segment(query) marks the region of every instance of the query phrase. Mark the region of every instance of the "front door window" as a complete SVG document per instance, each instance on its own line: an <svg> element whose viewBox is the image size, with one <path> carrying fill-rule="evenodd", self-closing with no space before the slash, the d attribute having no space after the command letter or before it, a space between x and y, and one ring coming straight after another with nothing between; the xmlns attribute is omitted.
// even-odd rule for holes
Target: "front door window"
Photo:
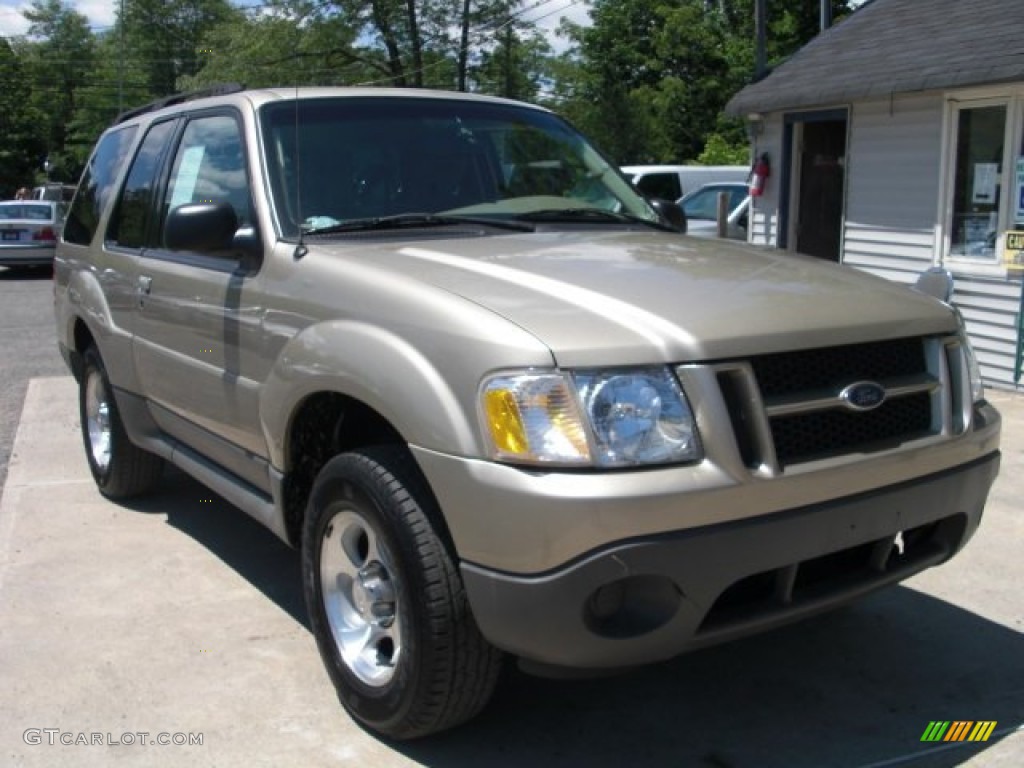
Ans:
<svg viewBox="0 0 1024 768"><path fill-rule="evenodd" d="M951 256L991 261L996 257L1000 207L1009 176L1004 170L1004 153L1007 112L1006 104L984 106L962 107L958 110L956 125L957 132L951 237Z"/></svg>

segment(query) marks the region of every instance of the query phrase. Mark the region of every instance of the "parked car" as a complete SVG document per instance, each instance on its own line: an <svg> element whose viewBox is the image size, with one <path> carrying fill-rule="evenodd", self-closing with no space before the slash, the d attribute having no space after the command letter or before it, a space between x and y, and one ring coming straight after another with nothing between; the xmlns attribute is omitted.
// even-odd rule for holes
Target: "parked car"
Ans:
<svg viewBox="0 0 1024 768"><path fill-rule="evenodd" d="M622 172L631 180L635 187L649 198L674 201L702 185L713 182L746 181L750 169L745 166L660 165L632 165L621 167Z"/></svg>
<svg viewBox="0 0 1024 768"><path fill-rule="evenodd" d="M344 708L369 728L395 738L419 737L468 720L490 699L506 654L538 673L596 673L654 662L819 613L950 559L974 534L999 463L1000 414L988 403L960 317L939 299L836 264L681 235L570 125L546 109L498 98L426 90L284 88L177 97L126 114L99 138L69 213L55 266L54 301L59 348L77 380L85 457L100 492L115 500L152 490L164 462L173 462L301 550L301 574L311 630Z"/></svg>
<svg viewBox="0 0 1024 768"><path fill-rule="evenodd" d="M688 224L687 233L701 237L718 237L718 197L723 192L728 195L726 237L741 240L747 240L748 215L751 200L748 187L745 183L733 182L707 184L683 196L678 202L686 214Z"/></svg>
<svg viewBox="0 0 1024 768"><path fill-rule="evenodd" d="M69 203L72 199L76 190L75 184L65 184L54 182L49 182L47 184L33 188L31 195L32 199L39 200L48 200L65 203Z"/></svg>
<svg viewBox="0 0 1024 768"><path fill-rule="evenodd" d="M0 266L47 266L53 263L55 249L62 224L62 209L59 203L51 201L17 200L0 202Z"/></svg>

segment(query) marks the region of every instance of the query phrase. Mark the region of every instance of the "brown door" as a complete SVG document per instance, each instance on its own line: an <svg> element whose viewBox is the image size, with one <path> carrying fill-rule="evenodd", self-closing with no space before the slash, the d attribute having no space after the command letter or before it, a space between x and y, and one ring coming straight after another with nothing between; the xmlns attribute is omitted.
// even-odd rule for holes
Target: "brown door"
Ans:
<svg viewBox="0 0 1024 768"><path fill-rule="evenodd" d="M830 120L818 122L807 122L803 124L800 164L799 198L798 203L797 251L820 258L838 262L840 258L841 231L843 214L846 126L846 120Z"/></svg>

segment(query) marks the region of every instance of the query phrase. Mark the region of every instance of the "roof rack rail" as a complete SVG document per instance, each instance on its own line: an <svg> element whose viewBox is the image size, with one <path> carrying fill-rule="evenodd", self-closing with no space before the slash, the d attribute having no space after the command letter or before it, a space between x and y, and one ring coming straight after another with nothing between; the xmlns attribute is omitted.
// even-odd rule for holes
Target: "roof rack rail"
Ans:
<svg viewBox="0 0 1024 768"><path fill-rule="evenodd" d="M203 98L236 93L244 90L244 85L237 83L222 83L198 90L170 95L136 108L127 110L119 114L113 124L119 124L134 117L169 106Z"/></svg>

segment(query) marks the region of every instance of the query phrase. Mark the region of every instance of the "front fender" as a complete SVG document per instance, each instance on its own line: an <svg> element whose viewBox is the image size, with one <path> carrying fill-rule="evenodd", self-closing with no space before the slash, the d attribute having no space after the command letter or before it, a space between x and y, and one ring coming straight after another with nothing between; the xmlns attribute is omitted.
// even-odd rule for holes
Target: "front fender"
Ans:
<svg viewBox="0 0 1024 768"><path fill-rule="evenodd" d="M409 443L463 456L479 455L481 439L476 425L475 404L479 373L470 373L469 366L441 366L426 356L417 345L387 329L354 320L332 320L309 326L290 340L283 349L261 392L260 417L273 466L286 469L286 450L289 422L300 402L317 392L335 392L357 399L382 415ZM523 364L551 365L550 353L529 336L534 351ZM461 360L481 361L469 349Z"/></svg>

